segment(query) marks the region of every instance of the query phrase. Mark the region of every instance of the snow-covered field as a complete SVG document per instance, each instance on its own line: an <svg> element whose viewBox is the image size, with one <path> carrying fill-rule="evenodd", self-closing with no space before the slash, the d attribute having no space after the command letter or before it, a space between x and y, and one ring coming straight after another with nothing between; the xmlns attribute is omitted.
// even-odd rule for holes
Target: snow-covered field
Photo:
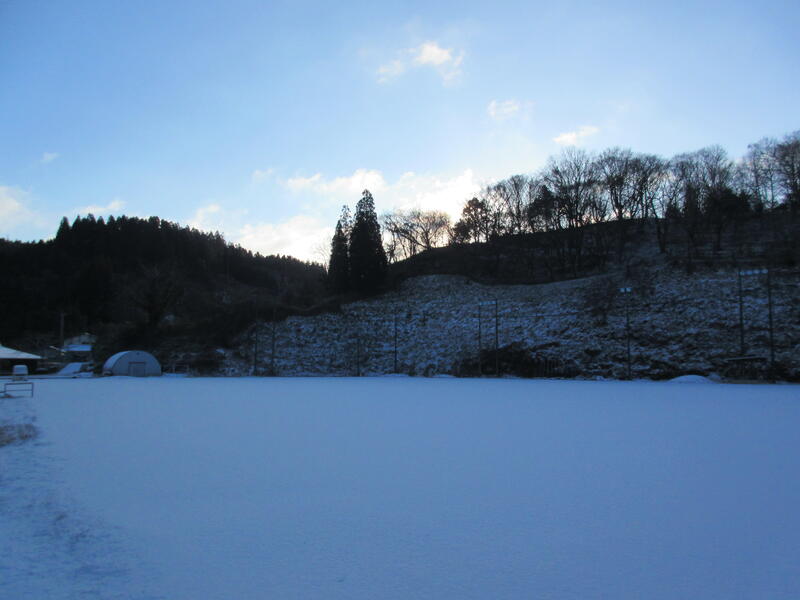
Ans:
<svg viewBox="0 0 800 600"><path fill-rule="evenodd" d="M239 599L698 598L800 598L800 387L696 383L592 382L385 378L361 379L125 379L38 381L35 399L0 399L0 423L36 423L38 438L0 447L0 599L85 598Z"/></svg>

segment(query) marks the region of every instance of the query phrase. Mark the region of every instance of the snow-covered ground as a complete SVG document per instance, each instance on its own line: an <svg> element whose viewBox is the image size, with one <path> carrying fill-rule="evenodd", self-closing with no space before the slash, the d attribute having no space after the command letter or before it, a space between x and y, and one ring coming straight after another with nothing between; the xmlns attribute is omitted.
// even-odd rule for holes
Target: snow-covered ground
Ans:
<svg viewBox="0 0 800 600"><path fill-rule="evenodd" d="M0 424L35 424L38 438L0 447L0 599L115 598L185 600L245 598L315 599L680 598L800 598L800 391L799 387L680 383L384 378L365 379L148 379L55 380L36 382L36 399L0 399Z"/></svg>

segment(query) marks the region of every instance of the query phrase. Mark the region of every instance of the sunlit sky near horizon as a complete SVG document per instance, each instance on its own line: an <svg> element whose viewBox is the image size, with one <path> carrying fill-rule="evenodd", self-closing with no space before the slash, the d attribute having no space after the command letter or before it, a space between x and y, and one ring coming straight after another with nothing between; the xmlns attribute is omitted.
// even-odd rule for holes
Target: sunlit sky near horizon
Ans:
<svg viewBox="0 0 800 600"><path fill-rule="evenodd" d="M441 2L205 2L51 2L0 0L0 237L27 240L53 237L61 217L80 214L156 216L224 234L228 240L264 254L280 253L322 262L342 203L353 206L365 187L372 191L379 212L402 207L439 208L454 214L485 183L517 173L533 172L570 143L594 150L618 145L667 156L719 143L735 158L763 136L779 137L800 128L800 35L800 2L610 2Z"/></svg>

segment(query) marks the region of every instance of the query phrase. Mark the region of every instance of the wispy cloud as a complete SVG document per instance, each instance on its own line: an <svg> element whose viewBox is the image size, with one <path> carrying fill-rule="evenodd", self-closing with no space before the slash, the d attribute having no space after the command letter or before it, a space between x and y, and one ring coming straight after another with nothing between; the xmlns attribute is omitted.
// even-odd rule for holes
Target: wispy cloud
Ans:
<svg viewBox="0 0 800 600"><path fill-rule="evenodd" d="M575 145L579 145L584 138L597 134L600 130L597 126L585 125L575 131L562 133L552 139L553 141L560 145L566 146Z"/></svg>
<svg viewBox="0 0 800 600"><path fill-rule="evenodd" d="M44 152L40 160L41 164L46 164L50 163L59 158L60 154L56 152Z"/></svg>
<svg viewBox="0 0 800 600"><path fill-rule="evenodd" d="M0 185L0 237L5 237L10 239L15 235L21 235L27 239L32 239L34 233L38 235L47 231L53 226L47 215L35 211L30 208L30 194L24 190L17 187Z"/></svg>
<svg viewBox="0 0 800 600"><path fill-rule="evenodd" d="M24 199L27 194L19 188L6 186L0 186L0 223L3 223L3 230L0 234L5 234L5 229L10 229L16 225L31 218L31 213L24 203Z"/></svg>
<svg viewBox="0 0 800 600"><path fill-rule="evenodd" d="M323 223L317 218L305 215L297 215L287 220L279 223L264 222L244 225L235 236L233 241L248 249L266 255L276 254L289 255L302 260L315 261L325 261L328 256L321 256L319 252L320 245L327 249L334 231L332 226Z"/></svg>
<svg viewBox="0 0 800 600"><path fill-rule="evenodd" d="M78 214L85 214L102 215L109 214L120 211L124 208L125 202L119 198L115 198L105 205L100 205L94 204L76 208L75 211Z"/></svg>
<svg viewBox="0 0 800 600"><path fill-rule="evenodd" d="M455 175L418 174L413 172L407 172L390 184L379 170L358 169L352 175L327 179L320 174L305 178L292 178L283 183L291 191L297 193L310 193L325 196L335 205L346 203L351 205L355 203L364 189L369 189L373 194L379 207L379 212L396 208L419 208L427 210L443 210L456 219L460 214L464 202L479 192L481 185L473 171L469 168Z"/></svg>
<svg viewBox="0 0 800 600"><path fill-rule="evenodd" d="M412 68L419 68L428 67L436 70L445 84L452 83L461 75L461 66L464 56L463 51L457 51L452 48L444 48L435 41L426 41L417 46L401 50L395 58L379 67L377 73L379 82L385 83L397 78Z"/></svg>
<svg viewBox="0 0 800 600"><path fill-rule="evenodd" d="M323 195L328 195L332 196L344 194L357 197L364 189L368 189L374 193L386 190L387 184L382 174L377 170L359 169L349 176L343 176L332 179L326 179L320 172L310 177L297 177L288 179L285 184L292 192L301 192L305 191Z"/></svg>
<svg viewBox="0 0 800 600"><path fill-rule="evenodd" d="M492 120L499 122L521 117L525 119L529 117L533 104L531 101L522 102L515 99L507 100L491 100L487 106L487 113Z"/></svg>
<svg viewBox="0 0 800 600"><path fill-rule="evenodd" d="M258 169L254 170L251 175L251 181L255 183L264 181L268 179L275 174L275 169L271 167L262 170Z"/></svg>

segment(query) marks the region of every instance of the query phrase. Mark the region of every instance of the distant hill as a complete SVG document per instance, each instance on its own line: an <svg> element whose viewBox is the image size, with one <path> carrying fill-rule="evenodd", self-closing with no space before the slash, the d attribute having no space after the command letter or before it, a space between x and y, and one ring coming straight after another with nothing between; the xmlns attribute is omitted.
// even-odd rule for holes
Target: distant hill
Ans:
<svg viewBox="0 0 800 600"><path fill-rule="evenodd" d="M84 331L101 334L101 339L148 346L158 337L179 335L209 343L221 343L239 327L245 313L250 321L257 312L269 313L276 304L300 308L311 306L323 297L325 268L285 256L262 256L226 242L219 234L206 233L157 218L111 217L106 221L89 215L70 223L64 218L54 239L28 243L0 239L0 254L4 283L0 290L0 341L17 342L33 351L59 342L62 321L65 336Z"/></svg>

